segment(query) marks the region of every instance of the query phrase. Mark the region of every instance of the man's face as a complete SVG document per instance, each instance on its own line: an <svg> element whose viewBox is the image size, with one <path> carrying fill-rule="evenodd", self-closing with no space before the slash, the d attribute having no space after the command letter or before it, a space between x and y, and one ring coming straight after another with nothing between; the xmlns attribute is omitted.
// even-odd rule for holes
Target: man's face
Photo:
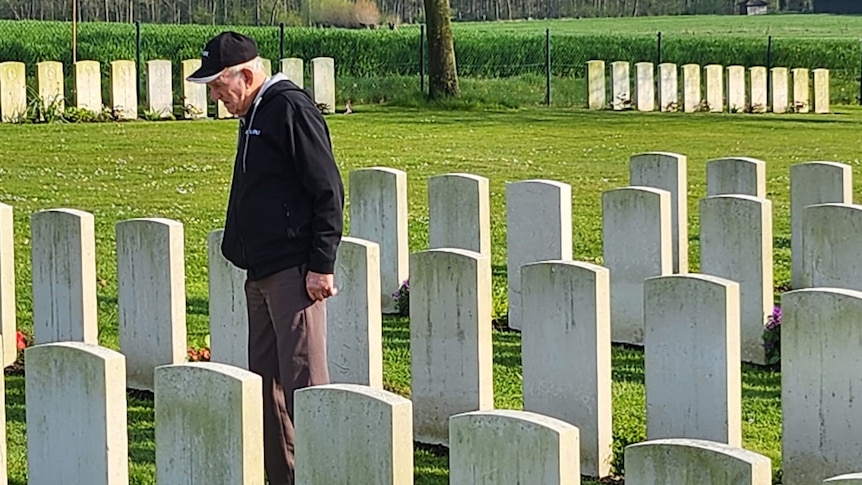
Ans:
<svg viewBox="0 0 862 485"><path fill-rule="evenodd" d="M224 103L226 109L232 114L236 116L240 116L244 114L248 107L247 101L249 93L249 86L251 83L251 74L248 69L243 69L238 73L234 74L230 72L226 72L219 77L208 84L210 88L210 96L213 102L220 100Z"/></svg>

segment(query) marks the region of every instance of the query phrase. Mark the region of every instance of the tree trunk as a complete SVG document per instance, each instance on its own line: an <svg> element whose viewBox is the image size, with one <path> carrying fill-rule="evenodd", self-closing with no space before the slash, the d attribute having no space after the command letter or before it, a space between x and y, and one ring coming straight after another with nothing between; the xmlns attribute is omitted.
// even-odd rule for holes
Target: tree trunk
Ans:
<svg viewBox="0 0 862 485"><path fill-rule="evenodd" d="M434 99L445 97L458 97L460 93L457 76L453 38L450 23L449 0L424 0L427 29L429 84L429 98Z"/></svg>

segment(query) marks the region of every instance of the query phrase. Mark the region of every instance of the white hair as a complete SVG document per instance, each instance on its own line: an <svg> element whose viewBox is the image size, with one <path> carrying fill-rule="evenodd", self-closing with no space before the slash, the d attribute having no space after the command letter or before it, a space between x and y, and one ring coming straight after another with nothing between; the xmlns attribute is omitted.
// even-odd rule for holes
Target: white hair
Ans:
<svg viewBox="0 0 862 485"><path fill-rule="evenodd" d="M227 69L227 73L231 75L236 76L242 71L240 70L247 68L259 73L264 73L264 67L262 59L259 55L253 59L244 63L231 67Z"/></svg>

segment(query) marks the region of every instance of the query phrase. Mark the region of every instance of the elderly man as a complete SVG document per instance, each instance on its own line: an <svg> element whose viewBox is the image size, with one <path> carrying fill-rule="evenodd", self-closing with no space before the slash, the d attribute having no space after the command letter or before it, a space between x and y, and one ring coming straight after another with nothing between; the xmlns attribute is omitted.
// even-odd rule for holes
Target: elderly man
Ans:
<svg viewBox="0 0 862 485"><path fill-rule="evenodd" d="M329 132L321 113L308 94L280 73L270 78L265 75L256 44L252 39L234 32L224 32L208 42L203 51L201 67L186 79L210 86L212 100L223 102L228 111L239 118L239 133L222 246L223 255L236 266L247 270L246 291L249 322L248 349L250 370L263 377L265 469L270 484L292 484L294 480L293 394L296 389L329 383L326 352L326 319L325 300L336 293L333 277L337 248L342 238L344 195L342 181L332 152Z"/></svg>

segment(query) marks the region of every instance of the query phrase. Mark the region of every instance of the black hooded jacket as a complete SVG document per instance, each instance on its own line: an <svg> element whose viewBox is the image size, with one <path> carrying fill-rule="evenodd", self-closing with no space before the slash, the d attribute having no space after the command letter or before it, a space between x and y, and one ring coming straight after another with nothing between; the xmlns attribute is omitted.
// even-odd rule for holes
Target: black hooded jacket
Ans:
<svg viewBox="0 0 862 485"><path fill-rule="evenodd" d="M240 118L239 139L221 249L224 256L237 267L247 270L249 279L258 280L279 271L306 263L310 271L326 274L333 274L337 248L342 237L344 197L344 188L332 151L329 131L319 110L307 92L279 73L266 83L245 116Z"/></svg>

